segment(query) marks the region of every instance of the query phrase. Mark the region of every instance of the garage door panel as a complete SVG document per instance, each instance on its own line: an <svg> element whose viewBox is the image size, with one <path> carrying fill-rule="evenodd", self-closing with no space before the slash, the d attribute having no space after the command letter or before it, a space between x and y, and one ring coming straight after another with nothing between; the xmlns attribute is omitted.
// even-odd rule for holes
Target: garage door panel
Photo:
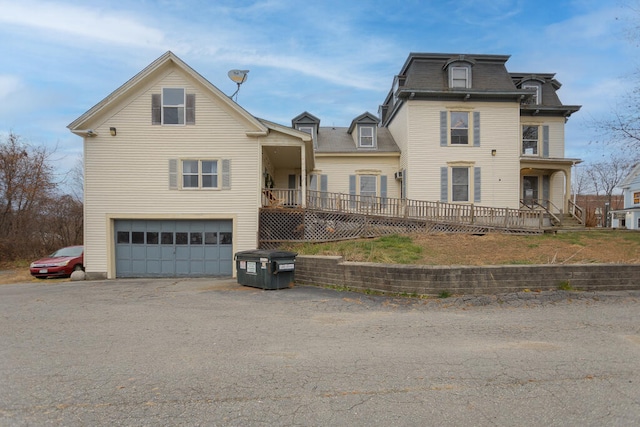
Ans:
<svg viewBox="0 0 640 427"><path fill-rule="evenodd" d="M232 274L233 261L232 244L232 234L233 224L231 220L116 220L115 225L116 277L175 276L228 276Z"/></svg>
<svg viewBox="0 0 640 427"><path fill-rule="evenodd" d="M146 271L148 274L155 275L161 275L162 272L161 267L161 262L158 260L147 260L146 265Z"/></svg>

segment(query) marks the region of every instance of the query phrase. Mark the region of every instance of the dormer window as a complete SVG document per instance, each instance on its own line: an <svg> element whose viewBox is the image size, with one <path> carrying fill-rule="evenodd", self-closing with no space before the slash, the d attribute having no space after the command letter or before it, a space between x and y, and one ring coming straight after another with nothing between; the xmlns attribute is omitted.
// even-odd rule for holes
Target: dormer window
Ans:
<svg viewBox="0 0 640 427"><path fill-rule="evenodd" d="M358 149L375 149L377 146L377 126L379 122L379 119L367 111L353 120L347 132L352 138L355 145Z"/></svg>
<svg viewBox="0 0 640 427"><path fill-rule="evenodd" d="M374 126L364 126L360 125L359 128L359 147L366 148L372 148L375 146L374 141Z"/></svg>
<svg viewBox="0 0 640 427"><path fill-rule="evenodd" d="M535 92L527 103L529 104L536 105L540 103L540 92L541 88L540 85L532 83L526 83L522 85L522 89L533 90L535 90Z"/></svg>
<svg viewBox="0 0 640 427"><path fill-rule="evenodd" d="M450 69L450 88L471 88L470 79L470 71L469 67L461 66L452 66Z"/></svg>

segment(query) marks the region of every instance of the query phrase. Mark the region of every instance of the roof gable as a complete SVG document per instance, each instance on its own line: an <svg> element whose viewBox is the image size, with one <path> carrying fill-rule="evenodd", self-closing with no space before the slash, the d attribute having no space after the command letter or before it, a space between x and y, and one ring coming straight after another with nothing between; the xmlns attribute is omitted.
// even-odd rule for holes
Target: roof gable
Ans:
<svg viewBox="0 0 640 427"><path fill-rule="evenodd" d="M268 128L256 118L250 114L178 57L172 51L168 51L114 91L75 120L67 126L71 131L81 133L96 117L109 113L110 109L132 94L140 87L146 85L155 80L161 78L162 74L173 68L177 68L200 85L211 94L213 98L217 100L222 107L233 112L243 120L248 127L247 134L255 136L268 134Z"/></svg>
<svg viewBox="0 0 640 427"><path fill-rule="evenodd" d="M320 119L313 115L305 111L292 119L292 127L295 127L297 123L298 124L310 124L314 125L319 126L320 122Z"/></svg>
<svg viewBox="0 0 640 427"><path fill-rule="evenodd" d="M351 134L357 125L363 124L366 125L376 125L379 123L379 119L375 116L369 112L365 112L359 116L354 119L348 129L347 133Z"/></svg>

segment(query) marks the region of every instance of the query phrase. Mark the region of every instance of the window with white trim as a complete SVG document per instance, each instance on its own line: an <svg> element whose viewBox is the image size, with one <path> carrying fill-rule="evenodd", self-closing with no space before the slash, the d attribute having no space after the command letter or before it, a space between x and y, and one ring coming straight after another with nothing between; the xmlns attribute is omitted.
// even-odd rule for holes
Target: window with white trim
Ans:
<svg viewBox="0 0 640 427"><path fill-rule="evenodd" d="M539 126L527 125L522 125L522 155L529 156L539 156Z"/></svg>
<svg viewBox="0 0 640 427"><path fill-rule="evenodd" d="M634 192L633 195L633 204L640 204L640 192Z"/></svg>
<svg viewBox="0 0 640 427"><path fill-rule="evenodd" d="M469 145L469 112L450 112L450 144L455 145Z"/></svg>
<svg viewBox="0 0 640 427"><path fill-rule="evenodd" d="M182 160L182 188L190 188L199 189L208 188L215 189L219 187L218 178L218 160Z"/></svg>
<svg viewBox="0 0 640 427"><path fill-rule="evenodd" d="M374 126L363 126L358 126L359 130L359 147L368 148L372 148L375 146L374 141Z"/></svg>
<svg viewBox="0 0 640 427"><path fill-rule="evenodd" d="M531 83L527 84L523 84L521 88L531 90L535 90L535 92L530 99L526 103L528 104L535 105L539 104L540 99L540 94L541 88L539 84L534 84Z"/></svg>
<svg viewBox="0 0 640 427"><path fill-rule="evenodd" d="M451 167L451 198L452 202L469 202L470 200L469 194L470 184L469 178L470 176L469 172L470 168L468 167Z"/></svg>
<svg viewBox="0 0 640 427"><path fill-rule="evenodd" d="M454 66L450 67L449 74L450 79L449 83L451 88L471 88L469 74L469 67Z"/></svg>
<svg viewBox="0 0 640 427"><path fill-rule="evenodd" d="M369 199L377 197L377 185L378 175L359 175L359 194L362 200L369 198Z"/></svg>

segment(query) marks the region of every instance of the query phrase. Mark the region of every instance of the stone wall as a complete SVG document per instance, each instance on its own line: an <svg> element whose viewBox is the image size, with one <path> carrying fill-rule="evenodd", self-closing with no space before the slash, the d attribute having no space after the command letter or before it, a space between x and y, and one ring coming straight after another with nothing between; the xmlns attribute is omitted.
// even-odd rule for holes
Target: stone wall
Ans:
<svg viewBox="0 0 640 427"><path fill-rule="evenodd" d="M434 266L383 264L354 262L344 262L340 256L298 256L296 260L295 279L296 284L343 286L355 289L370 290L401 294L437 295L444 291L454 294L495 294L521 291L527 289L532 290L555 290L561 287L589 291L602 290L640 290L640 265L618 264L524 265L468 266Z"/></svg>

